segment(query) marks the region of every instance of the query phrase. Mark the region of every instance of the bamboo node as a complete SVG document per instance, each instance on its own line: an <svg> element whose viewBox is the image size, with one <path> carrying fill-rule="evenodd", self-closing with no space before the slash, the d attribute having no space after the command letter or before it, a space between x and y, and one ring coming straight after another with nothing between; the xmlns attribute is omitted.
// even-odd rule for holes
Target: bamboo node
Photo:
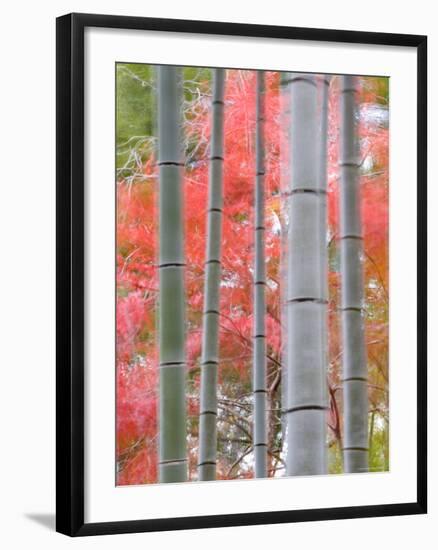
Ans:
<svg viewBox="0 0 438 550"><path fill-rule="evenodd" d="M168 263L158 264L158 268L175 267L185 267L186 265L186 263L182 262L170 262Z"/></svg>
<svg viewBox="0 0 438 550"><path fill-rule="evenodd" d="M182 458L180 459L175 459L161 460L159 461L159 465L165 465L178 464L187 462L187 458Z"/></svg>
<svg viewBox="0 0 438 550"><path fill-rule="evenodd" d="M213 314L220 315L220 312L218 310L210 309L203 312L204 315L210 314Z"/></svg>
<svg viewBox="0 0 438 550"><path fill-rule="evenodd" d="M308 78L302 77L293 77L289 79L287 79L282 81L282 85L292 84L298 82L305 82L315 87L317 87L317 86L316 82Z"/></svg>
<svg viewBox="0 0 438 550"><path fill-rule="evenodd" d="M318 195L327 195L327 190L318 188L298 188L294 189L282 192L282 196L286 197L291 196L298 194L308 193Z"/></svg>
<svg viewBox="0 0 438 550"><path fill-rule="evenodd" d="M338 164L339 167L347 167L360 168L360 164L358 162L348 161L340 161Z"/></svg>
<svg viewBox="0 0 438 550"><path fill-rule="evenodd" d="M161 166L178 166L180 167L184 166L184 163L172 161L161 161L156 164L160 167Z"/></svg>
<svg viewBox="0 0 438 550"><path fill-rule="evenodd" d="M286 409L283 410L282 413L285 414L291 413L304 410L319 410L323 411L324 410L328 410L328 406L316 405L301 405L303 406L299 406Z"/></svg>
<svg viewBox="0 0 438 550"><path fill-rule="evenodd" d="M347 239L352 239L363 240L363 236L361 235L347 234L339 237L340 240Z"/></svg>
<svg viewBox="0 0 438 550"><path fill-rule="evenodd" d="M328 300L319 298L304 297L300 298L293 298L285 301L286 304L300 303L303 302L312 302L317 304L326 305L328 304Z"/></svg>

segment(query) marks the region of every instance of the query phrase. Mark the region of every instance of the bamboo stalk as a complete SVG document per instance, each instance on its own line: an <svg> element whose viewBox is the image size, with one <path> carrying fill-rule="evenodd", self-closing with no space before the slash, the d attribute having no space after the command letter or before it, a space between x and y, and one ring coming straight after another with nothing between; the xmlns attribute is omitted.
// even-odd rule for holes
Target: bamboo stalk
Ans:
<svg viewBox="0 0 438 550"><path fill-rule="evenodd" d="M319 212L320 234L320 240L321 252L320 250L321 266L320 272L321 280L321 293L324 300L328 301L328 261L327 238L327 229L328 225L327 214L327 201L328 179L327 165L328 151L328 109L329 89L331 80L331 76L327 75L323 75L319 82L320 100L319 157L319 189L321 193L320 197ZM325 311L323 315L323 350L326 357L325 361L328 362L327 355L327 304L325 304Z"/></svg>
<svg viewBox="0 0 438 550"><path fill-rule="evenodd" d="M321 306L321 324L322 368L322 375L326 381L329 361L328 346L328 303L329 299L328 276L328 256L327 233L328 222L327 213L328 171L328 125L329 103L329 94L331 79L331 75L324 75L319 79L320 111L319 136L319 148L318 152L319 158L318 172L320 197L319 198L319 232L320 254L320 291L322 299ZM341 434L339 429L339 441L341 445ZM336 399L333 393L333 399L336 405Z"/></svg>
<svg viewBox="0 0 438 550"><path fill-rule="evenodd" d="M340 95L341 123L340 142L340 228L341 274L342 283L341 294L343 358L344 426L344 468L347 473L368 471L368 416L367 367L364 329L363 267L362 262L363 248L362 227L360 211L358 148L355 119L355 102L356 84L354 76L342 76Z"/></svg>
<svg viewBox="0 0 438 550"><path fill-rule="evenodd" d="M223 124L225 69L215 69L213 73L212 127L207 224L207 241L206 252L202 350L201 367L201 383L198 476L199 480L214 480L216 476L217 444L217 377L219 358L219 320L221 264L222 211L223 201L223 168L224 142Z"/></svg>
<svg viewBox="0 0 438 550"><path fill-rule="evenodd" d="M177 67L160 66L158 70L159 178L159 358L160 362L159 441L159 482L187 481L187 465L185 405L185 317L183 223L183 192L181 178L180 106L181 102L180 71Z"/></svg>
<svg viewBox="0 0 438 550"><path fill-rule="evenodd" d="M290 174L291 162L290 158L291 104L291 95L290 82L291 74L287 72L281 72L280 77L281 130L280 145L280 165L281 193L284 194L288 192L290 185ZM281 407L282 409L281 420L282 447L285 452L287 437L287 411L288 388L287 380L288 378L288 353L287 349L288 345L288 337L282 337L281 346ZM280 276L282 284L280 286L280 298L282 304L287 300L287 238L286 231L282 230L281 239L280 266ZM287 327L287 319L286 308L281 307L281 327ZM282 207L282 216L283 220L288 215L287 208Z"/></svg>
<svg viewBox="0 0 438 550"><path fill-rule="evenodd" d="M265 255L265 195L264 185L265 175L265 163L264 159L265 151L264 128L265 106L265 71L257 71L256 121L256 170L255 193L255 232L254 298L253 373L254 414L253 438L255 467L255 477L260 478L267 477L267 398L266 375L266 341L265 326L266 304L265 294L266 280Z"/></svg>
<svg viewBox="0 0 438 550"><path fill-rule="evenodd" d="M321 330L326 304L321 283L321 229L320 224L322 193L319 187L318 160L317 84L314 76L305 74L290 75L289 84L292 93L291 112L291 150L292 166L289 193L289 216L287 262L287 294L286 298L288 391L287 400L287 475L323 474L327 472L326 426L327 394L325 365Z"/></svg>

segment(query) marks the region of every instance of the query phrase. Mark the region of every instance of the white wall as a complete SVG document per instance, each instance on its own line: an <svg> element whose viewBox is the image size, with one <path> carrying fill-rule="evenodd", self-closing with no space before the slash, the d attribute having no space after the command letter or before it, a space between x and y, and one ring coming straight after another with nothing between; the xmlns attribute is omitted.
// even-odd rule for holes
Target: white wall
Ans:
<svg viewBox="0 0 438 550"><path fill-rule="evenodd" d="M347 1L327 2L323 0L295 3L283 0L251 1L222 0L215 5L210 0L161 0L146 7L132 0L78 1L59 0L49 5L31 1L6 3L2 7L1 49L0 182L1 294L0 449L0 540L6 548L37 547L63 549L75 544L82 547L115 548L122 545L134 548L167 548L176 545L180 548L237 548L244 545L262 549L279 545L306 549L325 548L432 548L438 517L437 474L430 472L430 512L429 516L369 519L302 524L265 526L170 533L145 534L72 540L53 532L54 499L55 407L54 389L55 349L55 216L55 16L72 11L258 23L424 34L429 34L430 80L429 94L432 99L438 94L437 70L430 70L437 60L438 34L431 1L421 0L408 4L370 0L365 3ZM430 465L437 463L438 403L432 398L430 405ZM437 204L437 168L430 163L430 204ZM431 317L430 365L437 361L436 324ZM430 246L430 280L438 279L438 261ZM437 108L430 102L430 127L437 125ZM438 381L437 368L430 370L430 388L435 389ZM438 151L438 135L430 133L430 151ZM436 214L431 220L429 232L431 241L438 228ZM431 311L436 309L437 292L430 289Z"/></svg>

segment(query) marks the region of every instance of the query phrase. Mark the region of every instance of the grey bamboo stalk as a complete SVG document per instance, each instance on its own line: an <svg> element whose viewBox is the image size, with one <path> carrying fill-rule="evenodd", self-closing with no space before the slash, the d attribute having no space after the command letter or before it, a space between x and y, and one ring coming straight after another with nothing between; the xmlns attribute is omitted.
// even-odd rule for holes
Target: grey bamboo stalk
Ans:
<svg viewBox="0 0 438 550"><path fill-rule="evenodd" d="M256 113L256 170L255 193L255 250L254 283L253 373L254 414L253 427L253 437L255 468L255 477L260 478L267 477L267 399L266 376L266 343L265 324L266 304L265 293L266 279L265 256L265 192L264 188L265 172L265 146L264 131L265 109L265 71L257 71Z"/></svg>
<svg viewBox="0 0 438 550"><path fill-rule="evenodd" d="M319 216L320 253L321 265L320 271L321 283L321 295L323 299L322 305L321 334L323 361L323 376L327 376L328 370L328 302L329 298L328 283L328 265L327 232L328 223L327 214L328 166L328 134L329 92L331 80L331 75L324 75L319 79L320 103L319 152L319 187L320 193Z"/></svg>
<svg viewBox="0 0 438 550"><path fill-rule="evenodd" d="M292 166L289 193L289 218L287 250L287 294L286 298L288 391L287 400L287 450L286 475L300 475L323 474L327 472L326 425L327 391L325 365L321 332L322 320L327 305L321 286L321 247L320 224L321 201L324 194L319 188L318 163L318 146L317 87L315 77L305 74L292 74L289 83L292 95L291 108L291 152Z"/></svg>
<svg viewBox="0 0 438 550"><path fill-rule="evenodd" d="M360 204L358 148L355 119L355 109L356 79L352 76L342 76L340 94L341 125L340 136L340 235L341 267L341 294L343 361L344 425L344 469L347 473L368 471L368 415L367 370L364 330L363 269L362 260L363 246Z"/></svg>
<svg viewBox="0 0 438 550"><path fill-rule="evenodd" d="M158 119L159 141L158 161L159 167L159 351L160 371L159 382L160 386L159 411L159 482L178 482L187 480L187 464L185 402L185 308L184 285L183 204L183 193L181 177L181 142L180 138L181 78L180 69L168 66L160 66L158 70Z"/></svg>
<svg viewBox="0 0 438 550"><path fill-rule="evenodd" d="M198 480L216 480L217 438L217 378L219 358L219 318L220 296L221 254L223 190L223 168L224 142L223 124L225 69L214 69L213 75L212 124L211 149L208 197L207 232L204 298L202 351L201 366L199 442Z"/></svg>
<svg viewBox="0 0 438 550"><path fill-rule="evenodd" d="M327 229L328 225L327 216L327 198L328 176L327 166L328 150L328 108L329 90L331 79L331 75L323 75L320 81L320 129L319 134L320 138L319 155L319 189L321 193L320 208L320 223L321 265L320 275L321 277L321 288L323 300L328 300L328 264L327 241ZM325 340L324 347L324 353L327 353L327 310L323 317L323 336Z"/></svg>
<svg viewBox="0 0 438 550"><path fill-rule="evenodd" d="M281 125L280 155L281 183L281 190L282 194L286 194L290 186L290 133L291 125L290 121L291 111L290 73L282 72L280 76ZM282 446L283 453L286 447L287 433L287 415L285 411L287 410L287 359L288 353L287 351L288 339L283 337L281 345L281 407L282 411L281 418ZM282 303L286 301L287 293L287 222L281 234L281 266L280 277L283 283L280 287L280 299ZM287 327L287 317L285 308L281 308L281 327ZM282 208L282 218L288 217L287 206Z"/></svg>

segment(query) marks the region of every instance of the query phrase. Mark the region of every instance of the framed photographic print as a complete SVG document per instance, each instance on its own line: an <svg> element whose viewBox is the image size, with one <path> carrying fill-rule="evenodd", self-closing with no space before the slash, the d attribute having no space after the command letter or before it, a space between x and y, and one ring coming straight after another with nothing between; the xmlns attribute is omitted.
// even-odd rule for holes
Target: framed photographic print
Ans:
<svg viewBox="0 0 438 550"><path fill-rule="evenodd" d="M57 19L57 531L75 536L425 513L427 500L426 393L426 165L427 42L424 36L82 14L70 14Z"/></svg>

